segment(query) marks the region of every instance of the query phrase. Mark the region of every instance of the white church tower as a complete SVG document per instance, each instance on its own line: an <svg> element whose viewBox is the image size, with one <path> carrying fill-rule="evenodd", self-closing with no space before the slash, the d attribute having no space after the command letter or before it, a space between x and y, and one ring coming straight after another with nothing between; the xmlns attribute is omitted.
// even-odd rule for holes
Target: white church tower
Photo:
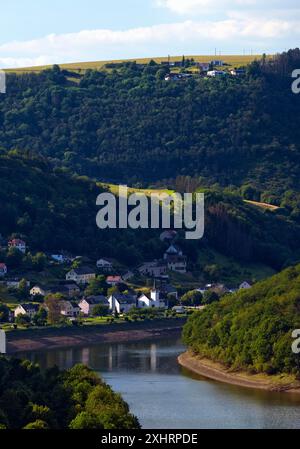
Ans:
<svg viewBox="0 0 300 449"><path fill-rule="evenodd" d="M160 307L160 293L158 289L154 286L154 287L151 291L151 296L152 304L156 307Z"/></svg>

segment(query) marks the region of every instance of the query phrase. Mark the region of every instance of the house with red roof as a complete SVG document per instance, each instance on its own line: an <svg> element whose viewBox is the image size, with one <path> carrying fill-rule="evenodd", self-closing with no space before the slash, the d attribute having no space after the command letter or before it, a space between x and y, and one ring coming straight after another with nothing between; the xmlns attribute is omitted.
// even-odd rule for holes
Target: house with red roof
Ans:
<svg viewBox="0 0 300 449"><path fill-rule="evenodd" d="M106 280L106 282L107 284L112 286L112 287L116 286L121 283L122 283L122 277L120 276L108 276Z"/></svg>
<svg viewBox="0 0 300 449"><path fill-rule="evenodd" d="M19 250L20 251L25 254L26 252L26 244L23 240L19 239L13 239L8 242L8 247L11 248L15 248Z"/></svg>

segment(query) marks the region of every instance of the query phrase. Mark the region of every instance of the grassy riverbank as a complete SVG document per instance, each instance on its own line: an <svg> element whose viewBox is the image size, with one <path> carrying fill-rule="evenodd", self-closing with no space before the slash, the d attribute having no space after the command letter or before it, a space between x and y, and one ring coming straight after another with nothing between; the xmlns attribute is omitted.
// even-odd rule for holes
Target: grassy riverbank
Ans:
<svg viewBox="0 0 300 449"><path fill-rule="evenodd" d="M7 334L7 353L12 354L30 351L39 351L74 346L82 346L103 343L138 341L156 338L167 337L177 335L180 337L183 326L186 320L178 318L176 319L166 319L138 322L120 323L116 323L104 326L102 325L93 325L81 327L70 327L32 330L32 329L21 331L12 331Z"/></svg>
<svg viewBox="0 0 300 449"><path fill-rule="evenodd" d="M202 358L189 351L179 356L178 361L181 366L197 374L217 381L239 386L249 388L271 391L295 393L300 394L300 382L296 380L294 375L283 374L273 375L268 375L263 373L257 374L250 374L245 371L234 371L227 368L223 365L212 361L206 358Z"/></svg>

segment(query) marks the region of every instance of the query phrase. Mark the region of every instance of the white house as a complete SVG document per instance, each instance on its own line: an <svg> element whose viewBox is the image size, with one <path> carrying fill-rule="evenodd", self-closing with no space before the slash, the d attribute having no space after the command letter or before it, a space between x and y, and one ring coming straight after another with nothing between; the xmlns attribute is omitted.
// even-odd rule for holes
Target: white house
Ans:
<svg viewBox="0 0 300 449"><path fill-rule="evenodd" d="M6 264L4 263L0 263L0 277L2 277L6 275L8 271L7 268Z"/></svg>
<svg viewBox="0 0 300 449"><path fill-rule="evenodd" d="M61 304L61 313L62 315L67 317L74 318L78 316L80 314L81 310L79 306L76 302L70 301L62 301Z"/></svg>
<svg viewBox="0 0 300 449"><path fill-rule="evenodd" d="M160 292L159 290L155 288L150 293L150 295L143 294L138 298L137 303L138 308L160 308L165 307L165 303L160 298Z"/></svg>
<svg viewBox="0 0 300 449"><path fill-rule="evenodd" d="M105 272L109 272L110 271L113 269L113 263L107 259L99 259L97 262L97 268Z"/></svg>
<svg viewBox="0 0 300 449"><path fill-rule="evenodd" d="M132 308L136 307L137 303L136 299L134 296L122 294L114 294L108 299L109 303L109 307L112 312L113 313L117 312L119 314L124 313L128 313Z"/></svg>
<svg viewBox="0 0 300 449"><path fill-rule="evenodd" d="M217 70L207 71L207 76L212 77L221 77L226 75L226 72L224 71Z"/></svg>
<svg viewBox="0 0 300 449"><path fill-rule="evenodd" d="M96 278L96 274L93 269L91 269L87 267L78 267L80 268L73 269L66 274L66 280L69 281L73 281L79 284L88 284L91 280Z"/></svg>
<svg viewBox="0 0 300 449"><path fill-rule="evenodd" d="M104 296L100 295L101 296L94 296L86 297L81 300L79 304L81 311L84 315L89 316L93 315L93 310L94 310L96 306L101 305L106 307L109 308L109 303L108 299Z"/></svg>
<svg viewBox="0 0 300 449"><path fill-rule="evenodd" d="M249 282L245 281L239 286L239 290L248 289L252 288L251 287L251 284Z"/></svg>
<svg viewBox="0 0 300 449"><path fill-rule="evenodd" d="M19 239L13 239L8 242L8 247L11 248L15 248L19 250L20 251L25 254L26 252L26 244L23 240Z"/></svg>
<svg viewBox="0 0 300 449"><path fill-rule="evenodd" d="M31 296L38 296L36 295L42 296L46 296L51 292L49 288L44 287L40 285L36 285L31 288L30 293Z"/></svg>
<svg viewBox="0 0 300 449"><path fill-rule="evenodd" d="M36 315L39 310L39 307L41 307L37 304L27 303L29 304L22 304L18 305L16 309L14 310L14 314L15 318L20 315L26 315L30 317L31 319Z"/></svg>

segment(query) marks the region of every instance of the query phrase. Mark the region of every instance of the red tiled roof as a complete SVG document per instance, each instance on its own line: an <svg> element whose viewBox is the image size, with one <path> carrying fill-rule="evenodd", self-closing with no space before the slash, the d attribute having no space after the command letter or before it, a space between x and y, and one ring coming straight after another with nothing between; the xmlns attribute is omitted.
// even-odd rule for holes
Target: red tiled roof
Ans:
<svg viewBox="0 0 300 449"><path fill-rule="evenodd" d="M25 245L25 242L23 240L19 239L13 239L9 241L10 244L15 245Z"/></svg>

